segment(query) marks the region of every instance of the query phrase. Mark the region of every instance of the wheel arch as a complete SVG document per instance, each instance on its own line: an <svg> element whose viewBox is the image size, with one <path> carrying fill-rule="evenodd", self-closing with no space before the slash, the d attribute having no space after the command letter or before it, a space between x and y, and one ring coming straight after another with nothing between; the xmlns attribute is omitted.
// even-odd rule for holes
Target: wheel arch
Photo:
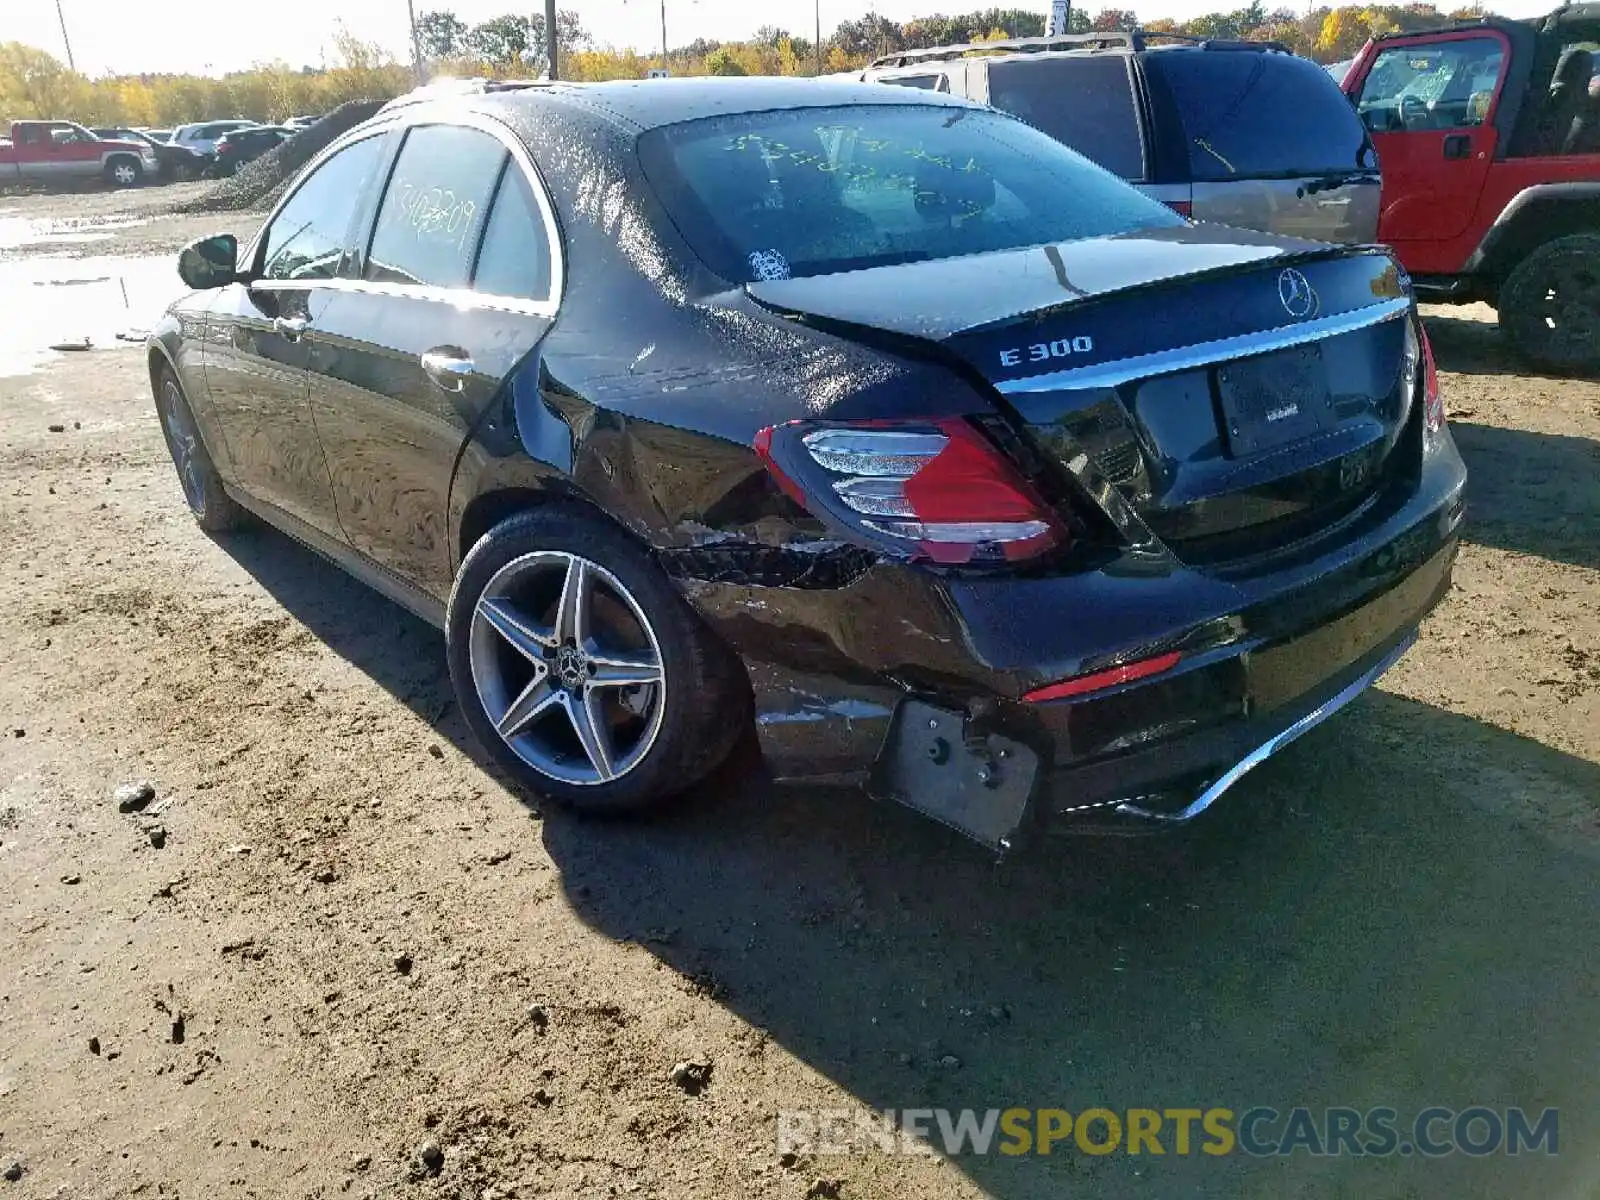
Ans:
<svg viewBox="0 0 1600 1200"><path fill-rule="evenodd" d="M1600 233L1600 181L1538 185L1525 189L1513 197L1488 231L1466 265L1466 272L1483 276L1498 286L1520 261L1544 243L1577 233Z"/></svg>
<svg viewBox="0 0 1600 1200"><path fill-rule="evenodd" d="M453 517L452 569L456 569L477 542L498 524L523 512L555 506L582 513L606 523L632 539L652 555L654 550L647 540L628 528L592 498L558 478L543 475L533 463L526 463L525 469L499 472L468 497L461 497L458 514ZM452 510L458 507L456 497L452 494Z"/></svg>

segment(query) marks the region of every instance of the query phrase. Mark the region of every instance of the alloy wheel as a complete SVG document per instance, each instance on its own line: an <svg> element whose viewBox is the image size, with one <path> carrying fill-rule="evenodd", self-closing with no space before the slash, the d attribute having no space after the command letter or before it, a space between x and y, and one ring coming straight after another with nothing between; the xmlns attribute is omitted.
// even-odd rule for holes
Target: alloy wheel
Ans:
<svg viewBox="0 0 1600 1200"><path fill-rule="evenodd" d="M473 684L490 722L511 751L540 775L565 784L597 785L622 777L646 758L660 734L665 707L666 674L657 636L638 602L610 570L588 559L562 551L539 551L514 559L493 576L476 601L471 620L469 659Z"/></svg>
<svg viewBox="0 0 1600 1200"><path fill-rule="evenodd" d="M186 406L175 382L169 379L163 386L164 400L162 415L171 453L186 500L195 513L203 516L205 511L205 489L198 449L198 434L188 416Z"/></svg>
<svg viewBox="0 0 1600 1200"><path fill-rule="evenodd" d="M113 169L113 176L116 182L123 186L130 186L134 184L138 177L136 170L132 166L125 164L118 164Z"/></svg>

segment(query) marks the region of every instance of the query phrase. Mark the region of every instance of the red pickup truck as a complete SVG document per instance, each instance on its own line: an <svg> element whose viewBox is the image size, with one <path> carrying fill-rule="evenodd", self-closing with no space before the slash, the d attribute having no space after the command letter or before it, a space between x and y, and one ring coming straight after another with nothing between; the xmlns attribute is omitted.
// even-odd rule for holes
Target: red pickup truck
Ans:
<svg viewBox="0 0 1600 1200"><path fill-rule="evenodd" d="M66 121L21 121L10 124L10 138L0 137L0 184L22 180L49 184L77 182L102 177L114 186L129 187L139 184L147 173L156 173L159 164L152 148L139 142L102 139L80 125Z"/></svg>

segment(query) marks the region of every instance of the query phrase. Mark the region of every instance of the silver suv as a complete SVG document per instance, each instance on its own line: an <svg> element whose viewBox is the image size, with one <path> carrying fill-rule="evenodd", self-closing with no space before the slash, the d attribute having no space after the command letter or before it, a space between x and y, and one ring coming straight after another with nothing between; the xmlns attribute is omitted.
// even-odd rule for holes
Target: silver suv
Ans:
<svg viewBox="0 0 1600 1200"><path fill-rule="evenodd" d="M181 146L197 154L209 157L214 154L216 143L227 134L242 128L254 127L259 122L243 119L231 119L182 125L175 129L170 140L173 144Z"/></svg>
<svg viewBox="0 0 1600 1200"><path fill-rule="evenodd" d="M1197 219L1329 242L1364 243L1377 239L1380 186L1377 156L1364 125L1327 70L1275 43L1205 40L1136 32L1036 38L905 51L878 59L860 75L864 79L960 94L1011 112L1180 212Z"/></svg>

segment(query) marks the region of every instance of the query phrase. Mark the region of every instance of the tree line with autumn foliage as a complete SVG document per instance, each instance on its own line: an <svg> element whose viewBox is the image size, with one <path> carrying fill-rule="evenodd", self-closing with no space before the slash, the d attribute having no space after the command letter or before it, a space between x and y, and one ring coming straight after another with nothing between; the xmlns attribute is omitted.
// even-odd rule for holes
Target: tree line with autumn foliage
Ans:
<svg viewBox="0 0 1600 1200"><path fill-rule="evenodd" d="M363 41L342 30L333 40L330 61L299 67L277 61L221 76L157 74L86 76L70 70L49 52L17 42L0 43L0 119L65 118L88 124L166 127L185 122L235 116L267 121L327 111L348 100L389 98L414 86L414 67L380 44ZM1143 20L1131 9L1072 10L1070 20L1073 33L1138 29L1200 37L1272 40L1321 63L1348 59L1373 35L1484 15L1479 7L1443 11L1431 5L1319 7L1301 15L1286 7L1269 9L1259 2L1232 11L1213 13L1187 21ZM805 37L771 25L740 41L697 40L662 55L610 48L572 12L562 11L556 18L561 77L589 81L644 77L649 69L665 66L675 75L813 75L819 70L817 47ZM897 23L873 12L841 23L823 43L820 68L825 74L859 68L877 56L922 47L1043 35L1045 17L1027 10L994 8L956 16L930 16ZM446 9L423 12L417 22L417 52L428 75L529 77L544 70L544 16L508 14L471 26Z"/></svg>

